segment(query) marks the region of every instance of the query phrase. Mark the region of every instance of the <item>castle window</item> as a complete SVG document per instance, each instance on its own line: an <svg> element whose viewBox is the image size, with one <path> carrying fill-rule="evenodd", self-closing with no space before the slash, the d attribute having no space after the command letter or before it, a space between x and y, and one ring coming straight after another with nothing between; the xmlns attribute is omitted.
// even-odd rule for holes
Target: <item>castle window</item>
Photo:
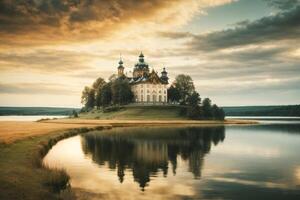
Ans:
<svg viewBox="0 0 300 200"><path fill-rule="evenodd" d="M161 90L159 90L159 93L161 93Z"/></svg>
<svg viewBox="0 0 300 200"><path fill-rule="evenodd" d="M145 101L143 99L143 95L141 95L141 102Z"/></svg>
<svg viewBox="0 0 300 200"><path fill-rule="evenodd" d="M147 102L150 102L150 95L147 95Z"/></svg>
<svg viewBox="0 0 300 200"><path fill-rule="evenodd" d="M151 91L147 90L147 94L148 93Z"/></svg>
<svg viewBox="0 0 300 200"><path fill-rule="evenodd" d="M159 102L163 101L162 100L162 96L160 94L159 96Z"/></svg>
<svg viewBox="0 0 300 200"><path fill-rule="evenodd" d="M143 90L141 90L141 93L143 93Z"/></svg>
<svg viewBox="0 0 300 200"><path fill-rule="evenodd" d="M164 94L166 94L166 90L164 90Z"/></svg>

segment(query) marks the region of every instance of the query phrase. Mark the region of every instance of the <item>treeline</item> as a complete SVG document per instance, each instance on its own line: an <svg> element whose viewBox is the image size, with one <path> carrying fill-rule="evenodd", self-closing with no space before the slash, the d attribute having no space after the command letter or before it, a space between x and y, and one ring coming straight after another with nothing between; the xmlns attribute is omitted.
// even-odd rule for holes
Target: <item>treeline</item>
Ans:
<svg viewBox="0 0 300 200"><path fill-rule="evenodd" d="M72 108L67 108L49 107L0 107L0 116L15 115L72 115L73 111L77 111L80 109Z"/></svg>
<svg viewBox="0 0 300 200"><path fill-rule="evenodd" d="M192 78L188 75L184 75L182 74L177 76L172 84L168 90L168 99L170 103L183 105L182 114L186 116L191 119L209 119L224 120L225 116L223 109L218 107L216 104L212 104L211 100L208 98L206 98L201 101L200 94L196 90Z"/></svg>
<svg viewBox="0 0 300 200"><path fill-rule="evenodd" d="M84 111L88 111L96 107L98 108L98 109L102 107L102 108L107 107L113 105L124 105L129 103L133 101L134 96L131 90L128 80L120 78L116 79L115 77L111 77L107 83L103 78L99 77L92 85L93 86L86 86L82 92L81 101L81 102L84 106Z"/></svg>
<svg viewBox="0 0 300 200"><path fill-rule="evenodd" d="M226 114L226 115L231 116L300 116L300 105L283 105L279 106L247 106L229 107L225 107L223 108Z"/></svg>

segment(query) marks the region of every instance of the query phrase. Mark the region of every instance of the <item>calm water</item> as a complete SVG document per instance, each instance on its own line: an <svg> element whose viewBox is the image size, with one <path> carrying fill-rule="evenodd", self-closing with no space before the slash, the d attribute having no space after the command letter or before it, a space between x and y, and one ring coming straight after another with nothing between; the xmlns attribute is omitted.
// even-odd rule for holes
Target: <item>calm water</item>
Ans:
<svg viewBox="0 0 300 200"><path fill-rule="evenodd" d="M82 136L78 136L63 140L53 147L43 161L51 167L65 168L71 177L71 185L81 199L173 199L296 199L300 200L300 124L294 123L290 124L277 122L277 123L247 126L237 126L194 128L190 127L182 128L119 128L105 131L91 132Z"/></svg>

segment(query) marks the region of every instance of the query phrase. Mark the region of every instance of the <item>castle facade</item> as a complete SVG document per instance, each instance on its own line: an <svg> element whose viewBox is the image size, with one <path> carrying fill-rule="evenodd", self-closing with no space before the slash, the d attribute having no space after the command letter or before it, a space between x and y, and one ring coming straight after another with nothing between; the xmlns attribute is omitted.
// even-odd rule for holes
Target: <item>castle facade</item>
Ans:
<svg viewBox="0 0 300 200"><path fill-rule="evenodd" d="M131 89L134 95L134 101L137 103L145 103L154 104L159 103L163 104L168 102L167 96L168 74L164 67L159 77L158 73L153 70L150 73L149 65L145 62L143 52L139 56L138 62L135 65L131 77L126 76L124 73L124 68L122 59L120 59L118 69L118 78L123 78L128 79L131 86Z"/></svg>

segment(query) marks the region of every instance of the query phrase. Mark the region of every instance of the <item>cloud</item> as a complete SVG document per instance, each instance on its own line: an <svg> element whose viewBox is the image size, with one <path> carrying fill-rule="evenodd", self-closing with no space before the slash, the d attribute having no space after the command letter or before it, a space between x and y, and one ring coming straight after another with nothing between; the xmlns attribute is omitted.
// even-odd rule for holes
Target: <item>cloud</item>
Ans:
<svg viewBox="0 0 300 200"><path fill-rule="evenodd" d="M268 16L252 22L245 23L235 28L221 31L214 32L207 34L195 36L188 44L188 45L195 50L212 51L219 49L229 48L243 46L243 45L258 44L281 40L283 41L288 40L299 40L300 30L300 6L286 12L282 12L273 16Z"/></svg>
<svg viewBox="0 0 300 200"><path fill-rule="evenodd" d="M158 32L157 34L158 36L172 39L184 39L189 38L195 36L195 35L189 32Z"/></svg>
<svg viewBox="0 0 300 200"><path fill-rule="evenodd" d="M12 84L6 83L0 83L0 94L43 94L68 95L73 95L78 93L77 91L73 91L69 88L66 88L65 85L60 84L40 83L10 83Z"/></svg>
<svg viewBox="0 0 300 200"><path fill-rule="evenodd" d="M49 49L47 50L36 50L28 52L4 52L0 53L0 70L3 71L15 71L13 70L37 71L45 73L73 73L79 71L89 70L91 67L86 64L88 62L97 57L101 57L101 55L90 53L86 53L70 51L58 50L53 50Z"/></svg>
<svg viewBox="0 0 300 200"><path fill-rule="evenodd" d="M202 0L198 1L190 0L125 0L50 0L4 0L0 2L0 41L2 46L34 44L39 45L62 42L88 40L110 37L114 34L123 34L125 29L148 31L155 27L162 29L168 27L185 23L191 19L201 8L215 6L230 2L233 0Z"/></svg>
<svg viewBox="0 0 300 200"><path fill-rule="evenodd" d="M299 6L300 5L300 1L298 0L265 0L270 6L280 9L285 10L290 9L296 6Z"/></svg>

